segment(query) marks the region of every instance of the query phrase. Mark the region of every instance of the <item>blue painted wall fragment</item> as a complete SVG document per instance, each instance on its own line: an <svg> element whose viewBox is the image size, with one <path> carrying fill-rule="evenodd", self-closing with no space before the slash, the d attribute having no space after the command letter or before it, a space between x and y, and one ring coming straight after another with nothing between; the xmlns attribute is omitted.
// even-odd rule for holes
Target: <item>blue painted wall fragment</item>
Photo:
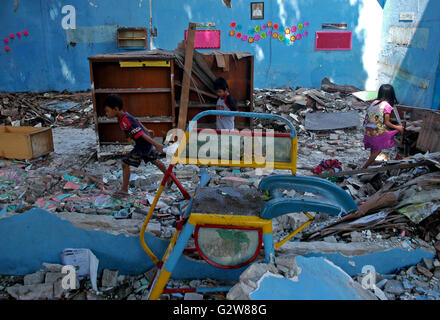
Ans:
<svg viewBox="0 0 440 320"><path fill-rule="evenodd" d="M32 273L43 268L42 262L61 264L61 251L66 248L89 248L99 260L99 273L105 268L115 270L119 270L120 274L136 275L149 270L154 265L142 248L138 237L122 235L113 235L100 231L88 231L74 226L68 221L63 220L56 216L42 209L33 209L28 212L1 219L0 221L0 274L21 275ZM215 268L204 262L199 262L182 257L178 263L172 278L179 279L183 278L188 279L210 278L225 281L236 281L245 268L227 271ZM165 251L168 243L146 233L146 241L156 255L161 257Z"/></svg>
<svg viewBox="0 0 440 320"><path fill-rule="evenodd" d="M431 258L435 258L435 253L430 252L419 248L411 251L408 251L398 248L388 250L359 256L347 257L339 253L331 254L326 254L316 253L303 255L306 257L324 257L340 267L348 274L351 276L362 273L362 268L366 265L370 265L374 266L377 272L383 274L391 274L400 269L417 264L424 258L430 259Z"/></svg>
<svg viewBox="0 0 440 320"><path fill-rule="evenodd" d="M271 276L264 277L259 287L249 295L252 300L361 300L365 298L350 284L353 280L344 272L325 260L321 257L308 258L299 256L296 259L297 266L302 269L297 282L288 279Z"/></svg>
<svg viewBox="0 0 440 320"><path fill-rule="evenodd" d="M150 269L154 265L140 245L139 237L122 235L113 235L100 231L88 231L74 226L70 223L42 209L33 209L28 212L0 219L0 274L21 275L32 273L42 268L42 262L61 263L61 251L66 248L88 248L99 258L99 273L105 268L119 270L120 274L139 274ZM408 252L399 249L392 250L354 257L346 257L340 254L309 254L304 257L324 257L340 267L351 276L360 273L364 265L373 265L379 273L388 274L403 267L416 264L424 258L433 258L435 254L419 249ZM233 270L218 269L204 262L197 261L181 256L172 277L176 279L202 279L209 278L224 281L236 281L247 266ZM160 257L166 249L168 243L146 233L146 241L156 255Z"/></svg>
<svg viewBox="0 0 440 320"><path fill-rule="evenodd" d="M351 5L347 0L331 0L265 1L265 20L250 20L250 0L236 1L229 10L221 1L194 0L190 1L162 0L153 2L153 20L159 36L154 39L156 48L173 50L184 38L184 32L190 21L201 22L215 22L217 30L221 30L221 51L227 52L238 51L248 51L255 55L254 85L258 88L288 86L320 87L321 81L325 76L337 83L348 83L363 89L367 76L362 59L365 40L363 33L354 34L359 21L362 5L360 0ZM119 52L116 41L106 42L116 37L115 27L148 27L149 15L148 1L93 0L93 6L87 1L75 1L71 3L76 9L76 30L64 30L61 25L63 17L61 10L66 3L56 0L37 1L29 0L21 0L18 10L14 12L13 1L5 1L0 8L0 29L7 34L27 29L30 33L28 37L12 40L11 51L7 53L0 46L0 88L6 92L58 90L80 91L90 89L90 78L88 57L94 54ZM245 33L249 28L270 21L290 26L309 21L309 35L289 46L276 39L266 39L250 44L229 36L230 24L233 20L241 24ZM353 31L353 51L314 51L314 33L321 29L322 22L346 22L349 30ZM99 28L107 28L102 33ZM74 47L70 42L77 43ZM199 50L205 52L211 50Z"/></svg>

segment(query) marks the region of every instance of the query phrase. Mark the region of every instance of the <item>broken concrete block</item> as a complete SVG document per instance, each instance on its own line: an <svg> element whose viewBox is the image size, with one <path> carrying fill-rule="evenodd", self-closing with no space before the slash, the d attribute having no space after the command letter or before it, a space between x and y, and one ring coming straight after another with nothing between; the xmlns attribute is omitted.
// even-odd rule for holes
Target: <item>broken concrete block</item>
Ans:
<svg viewBox="0 0 440 320"><path fill-rule="evenodd" d="M363 238L362 235L362 233L357 231L354 231L350 233L350 235L352 242L361 242Z"/></svg>
<svg viewBox="0 0 440 320"><path fill-rule="evenodd" d="M31 285L40 284L44 283L45 276L45 272L40 270L34 273L30 274L24 276L24 285Z"/></svg>
<svg viewBox="0 0 440 320"><path fill-rule="evenodd" d="M52 284L63 278L65 275L65 274L54 272L47 272L45 278L45 283L48 284Z"/></svg>
<svg viewBox="0 0 440 320"><path fill-rule="evenodd" d="M101 286L104 287L108 288L109 287L113 287L117 286L118 282L118 270L112 271L104 268L101 282Z"/></svg>
<svg viewBox="0 0 440 320"><path fill-rule="evenodd" d="M59 264L43 263L43 265L46 269L47 272L56 272L61 273L63 266L64 265Z"/></svg>
<svg viewBox="0 0 440 320"><path fill-rule="evenodd" d="M434 264L434 259L432 259L424 258L423 261L425 265L428 270L432 270L434 267L433 262Z"/></svg>
<svg viewBox="0 0 440 320"><path fill-rule="evenodd" d="M69 289L65 290L62 286L62 279L61 279L53 283L54 293L54 299L60 299L64 296L70 291ZM80 288L80 283L78 279L76 279L76 281L75 288L70 290L75 290Z"/></svg>
<svg viewBox="0 0 440 320"><path fill-rule="evenodd" d="M279 270L283 272L284 276L288 278L297 278L300 274L301 273L301 269L297 266L295 257L293 256L280 256L275 258L275 264Z"/></svg>
<svg viewBox="0 0 440 320"><path fill-rule="evenodd" d="M253 182L247 179L242 178L238 177L224 177L221 179L221 183L223 183L227 185L228 186L237 187L244 184L245 185L252 185L253 183Z"/></svg>
<svg viewBox="0 0 440 320"><path fill-rule="evenodd" d="M376 296L377 297L381 300L388 300L387 296L385 294L380 288L376 287L374 289L374 293Z"/></svg>
<svg viewBox="0 0 440 320"><path fill-rule="evenodd" d="M397 280L389 280L385 285L384 292L386 293L390 293L395 295L399 295L403 293L404 293L405 290L404 289L401 282Z"/></svg>
<svg viewBox="0 0 440 320"><path fill-rule="evenodd" d="M335 236L326 236L328 237L324 237L323 240L323 241L331 243L336 243L338 242Z"/></svg>
<svg viewBox="0 0 440 320"><path fill-rule="evenodd" d="M432 273L427 269L419 264L418 263L417 268L418 272L422 274L428 278L429 278L429 279L433 277L433 273Z"/></svg>
<svg viewBox="0 0 440 320"><path fill-rule="evenodd" d="M184 300L203 300L203 295L197 293L191 292L187 293L185 293L184 298Z"/></svg>
<svg viewBox="0 0 440 320"><path fill-rule="evenodd" d="M161 224L158 222L150 222L147 227L146 231L150 233L157 235L155 236L160 236L161 234Z"/></svg>
<svg viewBox="0 0 440 320"><path fill-rule="evenodd" d="M238 283L232 287L227 294L226 297L227 300L250 300L249 295L253 288L250 288L240 283ZM245 292L245 287L249 289L251 290Z"/></svg>
<svg viewBox="0 0 440 320"><path fill-rule="evenodd" d="M20 285L7 288L6 291L14 298L18 300L38 300L53 299L54 293L53 284L38 284L34 285L30 285L20 286Z"/></svg>
<svg viewBox="0 0 440 320"><path fill-rule="evenodd" d="M256 288L258 279L260 279L264 274L268 272L270 273L277 274L278 272L277 268L272 264L260 263L252 263L240 276L240 282L251 288ZM246 288L245 292L249 291Z"/></svg>

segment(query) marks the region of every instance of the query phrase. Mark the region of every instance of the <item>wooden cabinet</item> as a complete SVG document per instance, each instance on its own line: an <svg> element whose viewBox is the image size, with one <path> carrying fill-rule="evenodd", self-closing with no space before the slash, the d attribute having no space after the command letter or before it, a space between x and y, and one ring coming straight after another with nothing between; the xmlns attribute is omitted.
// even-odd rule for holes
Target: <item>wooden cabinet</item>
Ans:
<svg viewBox="0 0 440 320"><path fill-rule="evenodd" d="M103 104L106 97L113 93L120 95L123 101L124 110L140 120L145 127L154 131L157 137L165 137L167 132L175 127L175 104L173 79L174 75L174 62L172 58L163 56L152 57L138 54L117 54L95 55L89 58L92 87L92 96L94 107L95 128L99 145L120 143L127 144L128 140L120 129L116 119L110 119L106 118Z"/></svg>
<svg viewBox="0 0 440 320"><path fill-rule="evenodd" d="M177 127L178 112L183 74L182 56L173 51L157 50L159 51L137 51L112 54L100 54L89 57L94 111L95 128L98 142L98 150L100 145L119 144L129 144L128 140L120 129L116 119L110 119L106 118L103 104L106 97L112 93L119 94L122 98L125 110L142 122L145 127L154 131L156 137L165 137L168 131ZM251 54L239 55L227 53L218 58L218 53L201 54L197 53L198 65L203 64L205 69L209 71L211 77L202 81L193 73L188 108L188 121L202 111L216 108L217 97L212 86L214 77L224 77L228 82L232 94L236 100L240 111L252 112L253 98L253 78L254 58ZM251 128L251 119L236 117L236 129ZM206 127L215 128L215 116L201 119L199 127Z"/></svg>

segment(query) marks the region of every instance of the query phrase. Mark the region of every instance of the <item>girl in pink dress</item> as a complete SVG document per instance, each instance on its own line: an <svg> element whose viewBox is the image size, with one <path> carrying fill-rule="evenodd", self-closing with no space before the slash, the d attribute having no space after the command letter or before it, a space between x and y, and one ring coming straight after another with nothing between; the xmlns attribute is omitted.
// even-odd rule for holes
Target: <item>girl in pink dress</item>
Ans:
<svg viewBox="0 0 440 320"><path fill-rule="evenodd" d="M362 168L366 168L372 164L383 149L387 149L394 146L394 136L399 132L403 132L403 127L401 126L395 125L390 122L390 114L392 113L394 105L397 104L394 88L391 85L387 84L381 86L378 93L378 98L371 105L368 109L364 123L365 130L364 141L364 145L366 149L370 149L370 157Z"/></svg>

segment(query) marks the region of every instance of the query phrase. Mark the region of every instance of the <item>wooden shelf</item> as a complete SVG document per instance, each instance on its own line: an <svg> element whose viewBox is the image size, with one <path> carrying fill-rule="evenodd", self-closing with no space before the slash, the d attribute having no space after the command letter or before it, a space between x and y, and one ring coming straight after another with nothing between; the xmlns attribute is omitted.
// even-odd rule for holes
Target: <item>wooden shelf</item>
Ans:
<svg viewBox="0 0 440 320"><path fill-rule="evenodd" d="M113 93L163 93L170 93L172 89L170 88L129 88L125 89L115 88L111 88L109 89L95 89L95 93L99 93L97 94L104 93L108 94Z"/></svg>
<svg viewBox="0 0 440 320"><path fill-rule="evenodd" d="M173 121L174 121L172 117L136 117L137 120L144 123L173 123ZM101 124L113 124L118 123L118 120L116 119L102 119L98 118L98 123Z"/></svg>

